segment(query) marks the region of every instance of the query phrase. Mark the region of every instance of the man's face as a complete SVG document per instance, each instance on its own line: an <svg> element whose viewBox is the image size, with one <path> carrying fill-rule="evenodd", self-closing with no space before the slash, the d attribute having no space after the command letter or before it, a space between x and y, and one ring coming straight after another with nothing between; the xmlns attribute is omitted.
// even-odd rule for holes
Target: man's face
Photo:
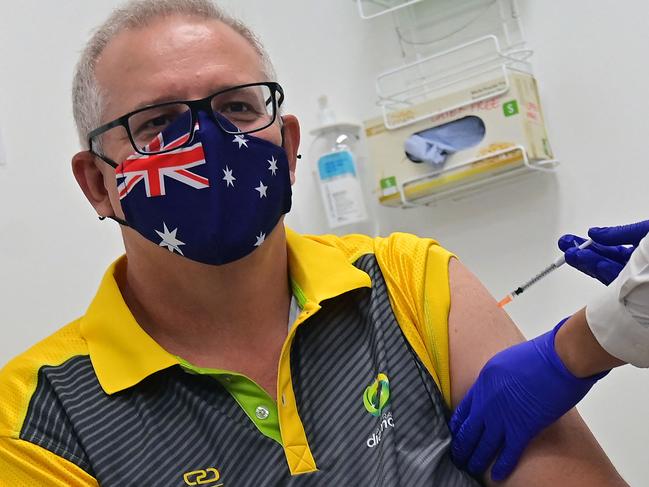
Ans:
<svg viewBox="0 0 649 487"><path fill-rule="evenodd" d="M108 122L138 108L167 101L199 99L226 88L242 84L266 81L260 57L248 41L225 24L216 21L180 16L172 16L156 20L150 25L144 28L122 32L110 42L98 60L96 70L97 81L102 91L104 103L101 124ZM106 133L102 139L102 148L105 155L119 164L134 152L125 129L117 128ZM123 216L120 208L113 168L103 163L102 170L112 206L119 217ZM281 145L282 139L279 122L253 135Z"/></svg>

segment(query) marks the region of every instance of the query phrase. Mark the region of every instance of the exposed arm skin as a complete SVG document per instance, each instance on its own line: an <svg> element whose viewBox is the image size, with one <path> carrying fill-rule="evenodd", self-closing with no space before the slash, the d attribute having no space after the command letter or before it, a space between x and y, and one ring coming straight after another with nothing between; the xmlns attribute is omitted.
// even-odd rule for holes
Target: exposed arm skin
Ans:
<svg viewBox="0 0 649 487"><path fill-rule="evenodd" d="M555 347L558 355L569 370L576 376L581 378L590 376L625 364L626 363L611 355L605 350L601 346L594 336L587 322L585 307L568 319L558 332L555 339Z"/></svg>
<svg viewBox="0 0 649 487"><path fill-rule="evenodd" d="M453 407L457 407L487 361L498 352L524 340L523 336L506 313L498 307L496 302L473 274L456 259L452 259L449 265L451 297L451 307L449 319L449 333L451 392ZM504 482L497 484L491 480L489 470L484 476L485 485L500 485L510 487L568 487L599 486L614 487L627 485L619 475L577 412L572 410L530 443L513 474Z"/></svg>

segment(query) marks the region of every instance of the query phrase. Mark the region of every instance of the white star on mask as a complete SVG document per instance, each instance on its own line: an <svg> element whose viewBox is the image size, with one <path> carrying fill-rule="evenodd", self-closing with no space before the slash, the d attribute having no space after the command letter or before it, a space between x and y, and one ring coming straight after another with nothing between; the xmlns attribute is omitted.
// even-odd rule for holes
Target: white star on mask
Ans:
<svg viewBox="0 0 649 487"><path fill-rule="evenodd" d="M262 232L260 232L260 235L256 237L257 240L254 246L257 247L261 246L264 243L266 235Z"/></svg>
<svg viewBox="0 0 649 487"><path fill-rule="evenodd" d="M172 231L169 231L165 223L163 223L164 231L162 232L155 230L162 240L158 246L165 247L172 253L175 251L179 253L180 255L184 255L179 247L186 244L176 238L177 228Z"/></svg>
<svg viewBox="0 0 649 487"><path fill-rule="evenodd" d="M224 172L224 176L222 179L226 181L226 187L229 186L233 186L234 188L234 181L237 179L232 175L232 171L227 165L226 168L222 171Z"/></svg>
<svg viewBox="0 0 649 487"><path fill-rule="evenodd" d="M234 143L238 143L239 145L239 149L244 146L247 148L248 148L247 143L248 141L243 134L238 134L240 135L235 135L235 137L232 142Z"/></svg>
<svg viewBox="0 0 649 487"><path fill-rule="evenodd" d="M260 198L266 197L267 196L266 192L268 188L268 186L265 186L260 180L260 186L254 189L259 192L260 196Z"/></svg>
<svg viewBox="0 0 649 487"><path fill-rule="evenodd" d="M271 160L266 161L269 162L270 165L269 170L271 171L273 176L276 175L276 172L278 168L277 165L277 160L273 157L272 156Z"/></svg>

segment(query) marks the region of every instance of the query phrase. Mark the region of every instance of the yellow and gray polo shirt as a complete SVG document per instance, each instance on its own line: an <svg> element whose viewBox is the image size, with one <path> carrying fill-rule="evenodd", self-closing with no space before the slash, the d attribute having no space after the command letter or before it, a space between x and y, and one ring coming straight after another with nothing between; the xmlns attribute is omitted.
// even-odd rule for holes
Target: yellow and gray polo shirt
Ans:
<svg viewBox="0 0 649 487"><path fill-rule="evenodd" d="M276 402L254 382L235 371L202 369L166 352L138 326L122 298L117 283L125 271L126 260L121 258L108 270L87 313L9 363L0 373L0 486L34 486L210 486L214 487L309 486L472 486L477 482L453 466L448 455L450 436L447 426L450 396L447 322L450 304L448 273L449 253L432 241L404 234L375 239L357 235L340 238L332 236L306 237L287 230L290 280L299 311L285 341L279 362Z"/></svg>

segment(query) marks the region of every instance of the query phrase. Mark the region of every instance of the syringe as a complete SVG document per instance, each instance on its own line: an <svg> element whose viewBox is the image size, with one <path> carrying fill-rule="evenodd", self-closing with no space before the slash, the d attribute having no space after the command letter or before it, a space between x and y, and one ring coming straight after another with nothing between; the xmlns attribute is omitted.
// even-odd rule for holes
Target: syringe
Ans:
<svg viewBox="0 0 649 487"><path fill-rule="evenodd" d="M558 258L549 266L523 285L519 287L500 301L498 305L501 309L508 304L534 284L541 280L555 270L562 266L565 262L565 254L563 254ZM594 242L590 239L589 239L578 246L579 249L583 249L589 246Z"/></svg>

